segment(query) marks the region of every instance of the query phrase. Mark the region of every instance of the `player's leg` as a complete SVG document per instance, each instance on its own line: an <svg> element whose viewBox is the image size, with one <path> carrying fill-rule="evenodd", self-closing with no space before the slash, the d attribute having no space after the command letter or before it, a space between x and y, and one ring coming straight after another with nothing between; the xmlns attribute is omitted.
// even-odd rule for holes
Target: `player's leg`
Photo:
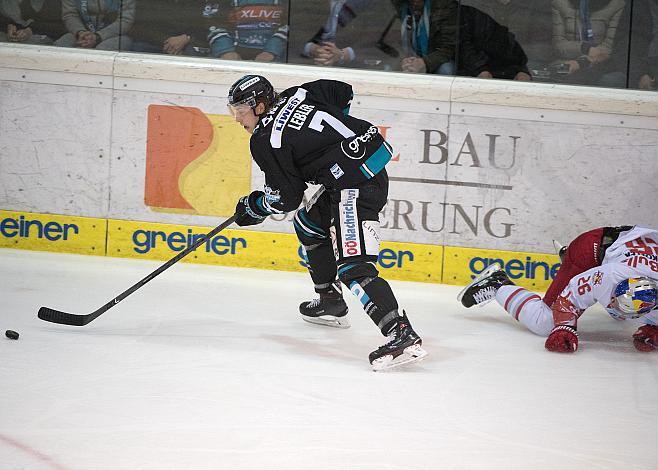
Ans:
<svg viewBox="0 0 658 470"><path fill-rule="evenodd" d="M295 214L293 224L305 254L309 273L314 283L315 291L319 294L319 298L301 303L299 308L303 319L311 323L342 328L350 327L349 321L346 316L348 309L343 299L340 283L336 280L337 270L329 229L331 219L329 194L324 192L310 208L301 208Z"/></svg>
<svg viewBox="0 0 658 470"><path fill-rule="evenodd" d="M468 308L475 305L482 306L494 299L516 320L521 323L534 333L546 337L551 331L554 325L552 310L544 303L539 295L514 284L498 264L493 264L486 269L461 291L458 298L464 306Z"/></svg>
<svg viewBox="0 0 658 470"><path fill-rule="evenodd" d="M543 300L546 305L550 307L558 296L564 289L573 277L585 271L601 264L601 242L604 231L604 228L598 228L583 233L574 239L568 246L565 252L560 268L548 289Z"/></svg>
<svg viewBox="0 0 658 470"><path fill-rule="evenodd" d="M514 285L503 285L497 291L495 297L498 303L517 321L521 323L534 333L541 336L548 336L554 326L554 322L552 310L544 303L539 295L524 288Z"/></svg>
<svg viewBox="0 0 658 470"><path fill-rule="evenodd" d="M385 336L389 337L389 342L370 354L369 359L375 370L391 367L420 359L427 354L421 347L422 341L411 326L405 312L401 310L389 284L380 276L376 266L379 253L379 213L386 201L388 185L388 177L384 171L374 178L354 189L346 189L332 193L332 211L334 218L334 223L331 228L331 234L337 261L339 278L361 302L366 313Z"/></svg>

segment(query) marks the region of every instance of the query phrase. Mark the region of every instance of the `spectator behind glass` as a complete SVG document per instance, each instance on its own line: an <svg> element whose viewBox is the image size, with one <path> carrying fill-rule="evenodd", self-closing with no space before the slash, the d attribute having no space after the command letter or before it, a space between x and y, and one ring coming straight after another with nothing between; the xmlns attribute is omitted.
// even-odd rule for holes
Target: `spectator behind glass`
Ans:
<svg viewBox="0 0 658 470"><path fill-rule="evenodd" d="M656 79L658 75L658 0L634 0L632 6L633 18L631 26L630 68L630 74L629 87L647 90L657 90ZM629 4L625 10L632 10Z"/></svg>
<svg viewBox="0 0 658 470"><path fill-rule="evenodd" d="M157 53L163 53L173 55L207 56L209 52L207 37L210 25L216 24L219 13L219 4L215 2L192 0L137 0L135 22L134 26L130 34L133 41L132 50L136 52Z"/></svg>
<svg viewBox="0 0 658 470"><path fill-rule="evenodd" d="M448 75L454 75L456 70L454 62L457 36L458 3L453 0L393 0L394 7L399 14L401 22L401 40L403 57L400 66L402 71L413 73L432 73Z"/></svg>
<svg viewBox="0 0 658 470"><path fill-rule="evenodd" d="M336 41L337 32L338 28L345 28L359 14L367 10L371 3L375 3L371 0L330 0L329 5L329 15L325 24L305 45L301 56L313 58L316 65L341 65L352 62L356 59L356 54L353 48L349 46L342 48L338 47Z"/></svg>
<svg viewBox="0 0 658 470"><path fill-rule="evenodd" d="M221 12L226 22L225 26L218 23L209 27L208 38L210 50L210 56L225 59L237 60L248 59L264 62L285 62L287 54L288 29L287 20L287 1L279 0L231 0L231 8Z"/></svg>
<svg viewBox="0 0 658 470"><path fill-rule="evenodd" d="M528 56L528 66L531 70L536 69L541 69L552 61L552 32L550 3L546 0L467 0L462 3L476 8L492 17L498 23L505 26L514 33L515 38Z"/></svg>
<svg viewBox="0 0 658 470"><path fill-rule="evenodd" d="M458 75L485 78L509 79L529 82L532 78L527 66L528 59L523 49L507 27L499 24L490 16L475 8L461 5L460 12Z"/></svg>
<svg viewBox="0 0 658 470"><path fill-rule="evenodd" d="M643 55L644 59L644 64L643 66L644 72L638 81L638 88L649 90L657 90L656 81L658 75L658 0L641 0L641 3L648 3L649 14L645 17L650 20L651 25L646 30L651 32L647 47L647 52Z"/></svg>
<svg viewBox="0 0 658 470"><path fill-rule="evenodd" d="M563 81L570 83L611 87L625 87L626 82L625 69L619 69L618 61L624 59L617 57L612 61L612 52L625 3L625 0L552 0L553 32L553 43L558 65L564 67L565 75Z"/></svg>
<svg viewBox="0 0 658 470"><path fill-rule="evenodd" d="M394 1L401 14L402 26L402 45L410 55L402 60L401 67L404 72L450 74L455 72L455 49L458 48L457 74L482 78L493 78L523 80L532 80L527 66L527 57L513 35L506 27L499 24L488 15L475 8L463 5L459 7L458 2L451 0L432 1L426 0ZM459 18L459 33L456 27Z"/></svg>
<svg viewBox="0 0 658 470"><path fill-rule="evenodd" d="M68 47L95 48L105 50L119 50L120 46L124 49L130 49L132 41L127 35L133 24L135 12L135 0L62 0L62 18L68 32L56 41L54 45Z"/></svg>
<svg viewBox="0 0 658 470"><path fill-rule="evenodd" d="M61 7L60 0L0 0L0 41L18 42L32 44L52 44L54 40L66 32L61 17Z"/></svg>

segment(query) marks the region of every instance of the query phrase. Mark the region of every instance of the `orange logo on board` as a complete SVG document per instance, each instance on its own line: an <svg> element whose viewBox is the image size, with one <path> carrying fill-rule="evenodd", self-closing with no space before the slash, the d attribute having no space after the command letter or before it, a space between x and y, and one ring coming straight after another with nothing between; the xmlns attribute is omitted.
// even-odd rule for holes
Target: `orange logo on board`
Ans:
<svg viewBox="0 0 658 470"><path fill-rule="evenodd" d="M219 216L229 216L233 214L237 200L251 191L251 159L249 147L249 135L231 116L206 114L196 108L190 107L151 105L148 109L145 190L145 204L157 211Z"/></svg>

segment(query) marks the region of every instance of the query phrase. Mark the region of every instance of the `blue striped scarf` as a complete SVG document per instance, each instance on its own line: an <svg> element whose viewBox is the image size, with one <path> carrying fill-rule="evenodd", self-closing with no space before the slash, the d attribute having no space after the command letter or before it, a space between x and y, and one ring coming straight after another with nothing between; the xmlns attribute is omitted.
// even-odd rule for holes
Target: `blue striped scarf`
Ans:
<svg viewBox="0 0 658 470"><path fill-rule="evenodd" d="M429 46L430 20L431 0L425 0L423 10L421 17L417 20L408 4L402 7L400 16L402 20L401 23L401 37L403 50L407 56L414 55L421 57L427 55Z"/></svg>

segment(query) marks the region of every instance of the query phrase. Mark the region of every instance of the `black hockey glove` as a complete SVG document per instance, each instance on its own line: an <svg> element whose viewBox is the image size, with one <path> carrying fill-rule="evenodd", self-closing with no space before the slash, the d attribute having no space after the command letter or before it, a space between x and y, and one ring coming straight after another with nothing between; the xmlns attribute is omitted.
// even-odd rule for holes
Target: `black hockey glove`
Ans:
<svg viewBox="0 0 658 470"><path fill-rule="evenodd" d="M243 196L237 203L235 213L236 219L235 223L240 226L256 225L262 223L268 215L270 215L262 205L264 195L264 191L254 191L247 196Z"/></svg>

